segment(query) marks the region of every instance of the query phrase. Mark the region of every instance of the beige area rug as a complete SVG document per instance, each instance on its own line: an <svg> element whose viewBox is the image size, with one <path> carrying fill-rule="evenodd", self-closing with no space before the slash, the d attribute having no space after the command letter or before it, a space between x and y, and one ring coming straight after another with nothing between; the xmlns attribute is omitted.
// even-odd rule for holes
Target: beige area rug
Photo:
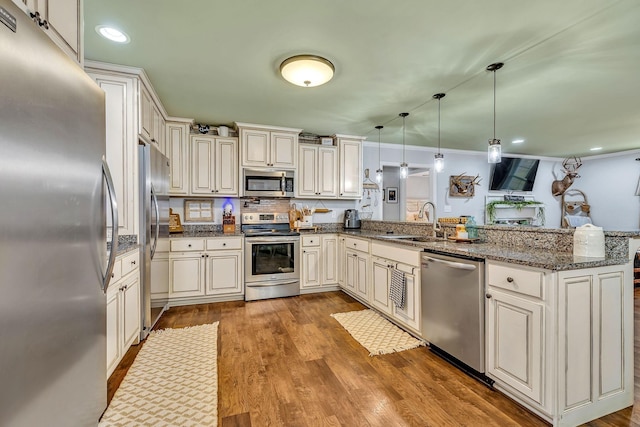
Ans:
<svg viewBox="0 0 640 427"><path fill-rule="evenodd" d="M218 322L210 324L180 329L168 329L151 332L113 398L99 425L100 427L121 426L152 426L156 427L173 426L217 426L217 398L218 384L217 361L217 340Z"/></svg>
<svg viewBox="0 0 640 427"><path fill-rule="evenodd" d="M356 340L370 352L370 356L386 354L410 349L425 345L425 343L413 337L376 313L374 310L363 310L348 312L331 314Z"/></svg>

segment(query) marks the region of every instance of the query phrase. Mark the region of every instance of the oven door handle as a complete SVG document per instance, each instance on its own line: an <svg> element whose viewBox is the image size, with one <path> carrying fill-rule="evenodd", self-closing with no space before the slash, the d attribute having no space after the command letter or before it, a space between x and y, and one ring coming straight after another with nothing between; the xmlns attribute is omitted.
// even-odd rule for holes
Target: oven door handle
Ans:
<svg viewBox="0 0 640 427"><path fill-rule="evenodd" d="M281 184L281 191L283 196L285 195L286 183L286 179L284 171L282 174L281 181L280 186Z"/></svg>
<svg viewBox="0 0 640 427"><path fill-rule="evenodd" d="M246 243L295 243L299 242L299 238L297 236L293 239L289 236L277 237L279 236L273 236L269 237L251 237L245 238Z"/></svg>
<svg viewBox="0 0 640 427"><path fill-rule="evenodd" d="M291 281L281 282L259 283L246 283L247 288L248 287L270 287L282 285L286 285L299 283L299 280L295 280Z"/></svg>

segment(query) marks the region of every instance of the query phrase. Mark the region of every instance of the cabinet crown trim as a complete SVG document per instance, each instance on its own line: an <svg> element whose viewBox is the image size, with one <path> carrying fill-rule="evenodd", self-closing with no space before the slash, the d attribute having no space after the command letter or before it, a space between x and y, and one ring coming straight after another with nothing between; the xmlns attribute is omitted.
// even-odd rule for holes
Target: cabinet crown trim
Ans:
<svg viewBox="0 0 640 427"><path fill-rule="evenodd" d="M303 129L282 127L270 125L255 124L239 122L234 122L235 129L241 129L239 128L247 129L266 130L273 131L277 131L290 132L298 134L303 131Z"/></svg>

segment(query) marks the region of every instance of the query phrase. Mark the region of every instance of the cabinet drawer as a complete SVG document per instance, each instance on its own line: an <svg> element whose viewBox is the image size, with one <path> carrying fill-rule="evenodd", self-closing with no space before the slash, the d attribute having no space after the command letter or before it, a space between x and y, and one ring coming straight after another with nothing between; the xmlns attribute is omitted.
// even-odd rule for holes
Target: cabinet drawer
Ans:
<svg viewBox="0 0 640 427"><path fill-rule="evenodd" d="M346 238L345 239L345 248L352 249L364 252L369 252L369 242L367 241L348 237Z"/></svg>
<svg viewBox="0 0 640 427"><path fill-rule="evenodd" d="M169 239L164 238L166 239L158 239L158 241L156 247L156 253L163 252L169 252L170 248L170 244Z"/></svg>
<svg viewBox="0 0 640 427"><path fill-rule="evenodd" d="M494 287L505 289L514 292L539 298L543 298L543 287L544 273L541 271L537 271L510 267L508 266L488 263L487 268L488 285Z"/></svg>
<svg viewBox="0 0 640 427"><path fill-rule="evenodd" d="M301 240L302 242L302 246L305 247L311 247L320 246L320 242L321 238L319 235L314 235L312 236L302 236Z"/></svg>
<svg viewBox="0 0 640 427"><path fill-rule="evenodd" d="M371 254L377 256L418 267L420 264L420 256L423 252L422 250L406 248L406 246L381 244L377 242L371 242Z"/></svg>
<svg viewBox="0 0 640 427"><path fill-rule="evenodd" d="M139 259L139 254L137 250L132 253L127 255L122 258L121 273L123 277L138 267Z"/></svg>
<svg viewBox="0 0 640 427"><path fill-rule="evenodd" d="M205 247L205 239L177 239L172 241L171 239L170 250L174 252L195 251L203 251Z"/></svg>
<svg viewBox="0 0 640 427"><path fill-rule="evenodd" d="M208 239L206 243L206 250L238 250L242 248L242 238L238 237L233 238L224 238Z"/></svg>

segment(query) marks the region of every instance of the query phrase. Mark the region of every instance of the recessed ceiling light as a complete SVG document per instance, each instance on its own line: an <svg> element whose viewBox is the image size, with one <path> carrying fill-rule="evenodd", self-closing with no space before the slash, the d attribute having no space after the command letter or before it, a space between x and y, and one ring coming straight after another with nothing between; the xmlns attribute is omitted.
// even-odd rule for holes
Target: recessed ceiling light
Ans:
<svg viewBox="0 0 640 427"><path fill-rule="evenodd" d="M104 25L98 25L95 29L98 34L107 39L119 43L129 43L130 39L128 35L122 31L112 27Z"/></svg>
<svg viewBox="0 0 640 427"><path fill-rule="evenodd" d="M602 150L602 147L594 147L589 149L591 150L589 151L597 151Z"/></svg>
<svg viewBox="0 0 640 427"><path fill-rule="evenodd" d="M516 139L511 141L513 142L511 143L515 144L519 144L524 142L526 140L522 139Z"/></svg>

